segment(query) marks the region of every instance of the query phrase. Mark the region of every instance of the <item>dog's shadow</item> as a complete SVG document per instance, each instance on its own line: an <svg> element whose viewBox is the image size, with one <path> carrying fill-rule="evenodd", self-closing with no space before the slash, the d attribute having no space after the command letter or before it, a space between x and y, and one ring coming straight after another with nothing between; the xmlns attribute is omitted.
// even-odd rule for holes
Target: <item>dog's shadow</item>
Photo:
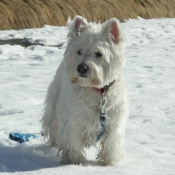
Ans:
<svg viewBox="0 0 175 175"><path fill-rule="evenodd" d="M61 164L59 161L58 157L56 157L56 151L55 149L45 145L39 144L41 145L21 144L16 144L16 146L9 146L9 144L4 144L0 143L0 172L18 172L33 171L41 169L50 168L58 168L66 165ZM81 165L83 166L98 166L96 162L92 160L90 160L83 164Z"/></svg>

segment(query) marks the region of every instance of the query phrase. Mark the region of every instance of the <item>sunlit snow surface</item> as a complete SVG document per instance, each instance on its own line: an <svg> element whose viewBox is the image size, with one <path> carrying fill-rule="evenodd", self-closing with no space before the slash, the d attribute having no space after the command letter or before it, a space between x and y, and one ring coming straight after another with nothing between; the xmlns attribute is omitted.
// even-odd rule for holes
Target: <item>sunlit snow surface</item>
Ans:
<svg viewBox="0 0 175 175"><path fill-rule="evenodd" d="M67 40L67 31L66 27L60 27L46 26L40 29L31 29L16 31L12 30L8 31L0 31L0 39L5 39L26 38L35 43L42 43L46 45L58 45L64 43L60 48L41 46L32 46L26 48L20 46L0 45L0 174L28 174L36 175L40 174L45 175L57 174L62 175L92 175L96 174L105 175L173 175L175 172L175 19L157 19L145 20L140 18L137 20L129 20L122 24L125 28L127 39L126 56L126 67L124 71L128 84L130 103L130 111L126 134L125 153L124 159L119 163L118 167L103 167L98 165L95 161L95 148L87 149L88 162L80 166L70 165L61 165L56 155L56 150L47 146L42 137L22 144L9 140L8 136L10 132L36 133L41 131L40 120L42 116L43 105L48 85L52 80L56 70L63 58Z"/></svg>

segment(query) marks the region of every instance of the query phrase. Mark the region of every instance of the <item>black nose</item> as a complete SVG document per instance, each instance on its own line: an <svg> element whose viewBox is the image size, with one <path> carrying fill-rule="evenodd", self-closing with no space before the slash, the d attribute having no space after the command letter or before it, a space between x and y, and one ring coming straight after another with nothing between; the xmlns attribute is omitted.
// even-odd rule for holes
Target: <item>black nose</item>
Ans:
<svg viewBox="0 0 175 175"><path fill-rule="evenodd" d="M87 73L89 69L89 68L86 64L82 63L83 64L78 65L77 70L81 75L83 75Z"/></svg>

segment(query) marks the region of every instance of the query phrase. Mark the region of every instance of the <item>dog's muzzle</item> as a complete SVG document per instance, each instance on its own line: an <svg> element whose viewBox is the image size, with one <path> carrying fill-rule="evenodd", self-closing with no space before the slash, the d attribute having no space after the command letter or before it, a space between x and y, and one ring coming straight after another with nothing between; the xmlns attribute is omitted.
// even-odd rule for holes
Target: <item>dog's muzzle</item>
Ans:
<svg viewBox="0 0 175 175"><path fill-rule="evenodd" d="M86 77L87 72L89 71L89 68L86 64L82 63L79 65L78 64L77 70L79 74L80 72L80 76L85 77Z"/></svg>

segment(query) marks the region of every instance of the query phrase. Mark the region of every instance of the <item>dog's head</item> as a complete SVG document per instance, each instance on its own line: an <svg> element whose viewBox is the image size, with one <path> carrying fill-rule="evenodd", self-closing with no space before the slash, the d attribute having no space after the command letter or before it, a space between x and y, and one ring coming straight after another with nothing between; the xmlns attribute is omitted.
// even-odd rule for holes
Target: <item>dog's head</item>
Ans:
<svg viewBox="0 0 175 175"><path fill-rule="evenodd" d="M111 19L102 24L98 23L88 23L86 19L85 19L80 16L76 16L72 21L68 18L67 25L69 30L68 37L69 39L67 48L65 52L65 58L64 60L66 69L71 83L78 84L79 86L96 87L100 88L111 82L119 77L122 71L122 68L124 64L123 54L124 52L124 36L123 31L119 22L115 17Z"/></svg>

